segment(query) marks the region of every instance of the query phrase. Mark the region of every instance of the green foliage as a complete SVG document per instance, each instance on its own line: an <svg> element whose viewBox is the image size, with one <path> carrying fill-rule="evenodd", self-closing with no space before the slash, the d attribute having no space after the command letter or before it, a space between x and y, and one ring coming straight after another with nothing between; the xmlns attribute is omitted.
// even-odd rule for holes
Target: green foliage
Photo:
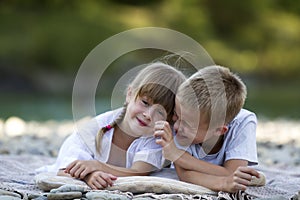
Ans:
<svg viewBox="0 0 300 200"><path fill-rule="evenodd" d="M300 2L293 0L257 0L247 1L229 0L225 1L203 0L187 0L163 1L155 0L150 1L144 0L74 0L70 1L64 0L0 0L0 92L3 88L3 82L10 79L10 75L18 74L17 78L22 78L35 85L39 85L40 89L48 91L37 76L49 73L60 74L64 79L69 80L73 78L84 59L93 48L106 39L115 34L133 28L152 26L170 28L181 32L191 37L200 43L214 59L215 63L229 67L245 77L249 76L264 80L284 82L288 80L300 78ZM260 95L265 94L275 97L275 92L269 95L270 87L249 97L263 111L265 103L272 106ZM146 60L150 62L153 56L147 56L148 52L124 59L124 66L135 64L142 60ZM112 78L121 73L119 67L112 67L108 72L105 82L108 86ZM293 96L294 91L283 95L290 98L293 106L300 99L299 95ZM284 106L274 100L274 107ZM246 104L253 108L253 104ZM58 91L62 87L56 87ZM288 101L284 99L278 102ZM156 56L157 54L149 52Z"/></svg>
<svg viewBox="0 0 300 200"><path fill-rule="evenodd" d="M281 1L268 0L264 1L255 0L244 2L233 0L224 2L207 0L171 1L135 1L131 0L123 1L116 0L112 1L105 1L89 0L85 1L47 0L40 1L36 0L23 1L19 0L1 0L0 5L0 20L1 26L0 39L1 47L0 51L1 67L12 66L18 69L26 67L27 69L36 70L42 67L60 71L73 71L78 68L84 58L97 44L118 32L137 27L154 26L168 27L182 32L192 37L205 47L217 63L231 67L242 73L270 74L274 76L285 77L300 75L299 61L300 43L300 32L299 3L293 0Z"/></svg>

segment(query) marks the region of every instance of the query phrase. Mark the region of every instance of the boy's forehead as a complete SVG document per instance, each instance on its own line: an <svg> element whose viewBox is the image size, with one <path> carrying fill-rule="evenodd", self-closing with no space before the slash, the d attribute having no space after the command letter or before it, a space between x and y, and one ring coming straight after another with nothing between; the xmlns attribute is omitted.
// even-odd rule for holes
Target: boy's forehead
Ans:
<svg viewBox="0 0 300 200"><path fill-rule="evenodd" d="M200 111L197 109L192 108L192 107L179 104L176 103L175 108L176 113L179 115L180 115L180 117L185 119L186 120L190 120L194 122L197 121L199 121L200 115Z"/></svg>

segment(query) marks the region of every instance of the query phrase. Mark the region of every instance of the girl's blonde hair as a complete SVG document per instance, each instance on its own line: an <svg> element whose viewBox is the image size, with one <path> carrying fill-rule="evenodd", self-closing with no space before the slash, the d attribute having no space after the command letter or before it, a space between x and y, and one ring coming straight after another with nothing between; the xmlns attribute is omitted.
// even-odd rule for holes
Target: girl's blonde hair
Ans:
<svg viewBox="0 0 300 200"><path fill-rule="evenodd" d="M186 79L183 73L171 66L160 62L156 62L147 66L141 70L129 85L133 96L136 98L142 96L146 96L152 100L153 104L158 104L162 105L165 109L167 113L167 122L172 123L173 110L175 105L175 96L178 88ZM117 118L110 124L100 129L96 137L96 146L97 152L102 153L100 152L101 146L101 141L104 133L114 127L123 120L126 113L127 107L127 103L125 103L121 112Z"/></svg>
<svg viewBox="0 0 300 200"><path fill-rule="evenodd" d="M210 66L201 69L185 81L179 88L176 96L179 100L182 106L187 106L193 109L198 109L201 113L201 117L205 117L204 118L209 124L212 116L212 110L217 111L219 116L224 116L223 122L227 124L232 121L239 112L243 106L246 98L247 92L245 84L242 81L237 75L232 73L229 69L221 66ZM222 110L226 112L224 114L220 113ZM217 116L217 121L222 120Z"/></svg>

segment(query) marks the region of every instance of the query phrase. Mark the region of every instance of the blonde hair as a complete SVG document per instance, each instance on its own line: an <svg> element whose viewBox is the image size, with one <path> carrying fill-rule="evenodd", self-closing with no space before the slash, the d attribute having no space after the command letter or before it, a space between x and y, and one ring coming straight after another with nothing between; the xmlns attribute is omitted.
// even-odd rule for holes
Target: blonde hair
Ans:
<svg viewBox="0 0 300 200"><path fill-rule="evenodd" d="M129 85L133 96L136 98L140 96L146 96L152 100L153 104L158 104L162 105L165 109L167 113L167 122L172 123L173 112L175 105L175 96L178 88L186 79L183 73L171 66L160 62L156 62L147 66L138 73L134 79ZM101 141L104 133L114 127L123 120L126 113L127 108L127 104L125 103L121 112L119 116L110 124L100 129L96 137L96 149L100 154L101 145Z"/></svg>
<svg viewBox="0 0 300 200"><path fill-rule="evenodd" d="M221 66L209 66L199 70L199 71L195 73L189 78L179 87L178 92L176 96L182 105L188 106L194 109L197 107L208 124L211 120L213 110L219 112L217 118L218 121L221 120L226 124L233 120L234 118L239 112L243 106L246 98L247 92L246 86L242 81L237 75L232 73L229 69ZM224 119L220 119L219 115L222 116L222 108L225 113L223 113Z"/></svg>

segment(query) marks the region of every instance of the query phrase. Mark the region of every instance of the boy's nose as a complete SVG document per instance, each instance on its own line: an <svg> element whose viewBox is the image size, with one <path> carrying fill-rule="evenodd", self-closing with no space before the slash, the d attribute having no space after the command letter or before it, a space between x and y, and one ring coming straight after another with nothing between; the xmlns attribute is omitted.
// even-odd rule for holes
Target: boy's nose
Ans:
<svg viewBox="0 0 300 200"><path fill-rule="evenodd" d="M173 118L174 122L173 128L176 134L179 128L179 124L178 120L174 120L174 116Z"/></svg>
<svg viewBox="0 0 300 200"><path fill-rule="evenodd" d="M155 104L149 107L144 110L143 114L145 118L153 121L153 122L162 120L166 120L167 118L167 113L164 107L158 104Z"/></svg>

